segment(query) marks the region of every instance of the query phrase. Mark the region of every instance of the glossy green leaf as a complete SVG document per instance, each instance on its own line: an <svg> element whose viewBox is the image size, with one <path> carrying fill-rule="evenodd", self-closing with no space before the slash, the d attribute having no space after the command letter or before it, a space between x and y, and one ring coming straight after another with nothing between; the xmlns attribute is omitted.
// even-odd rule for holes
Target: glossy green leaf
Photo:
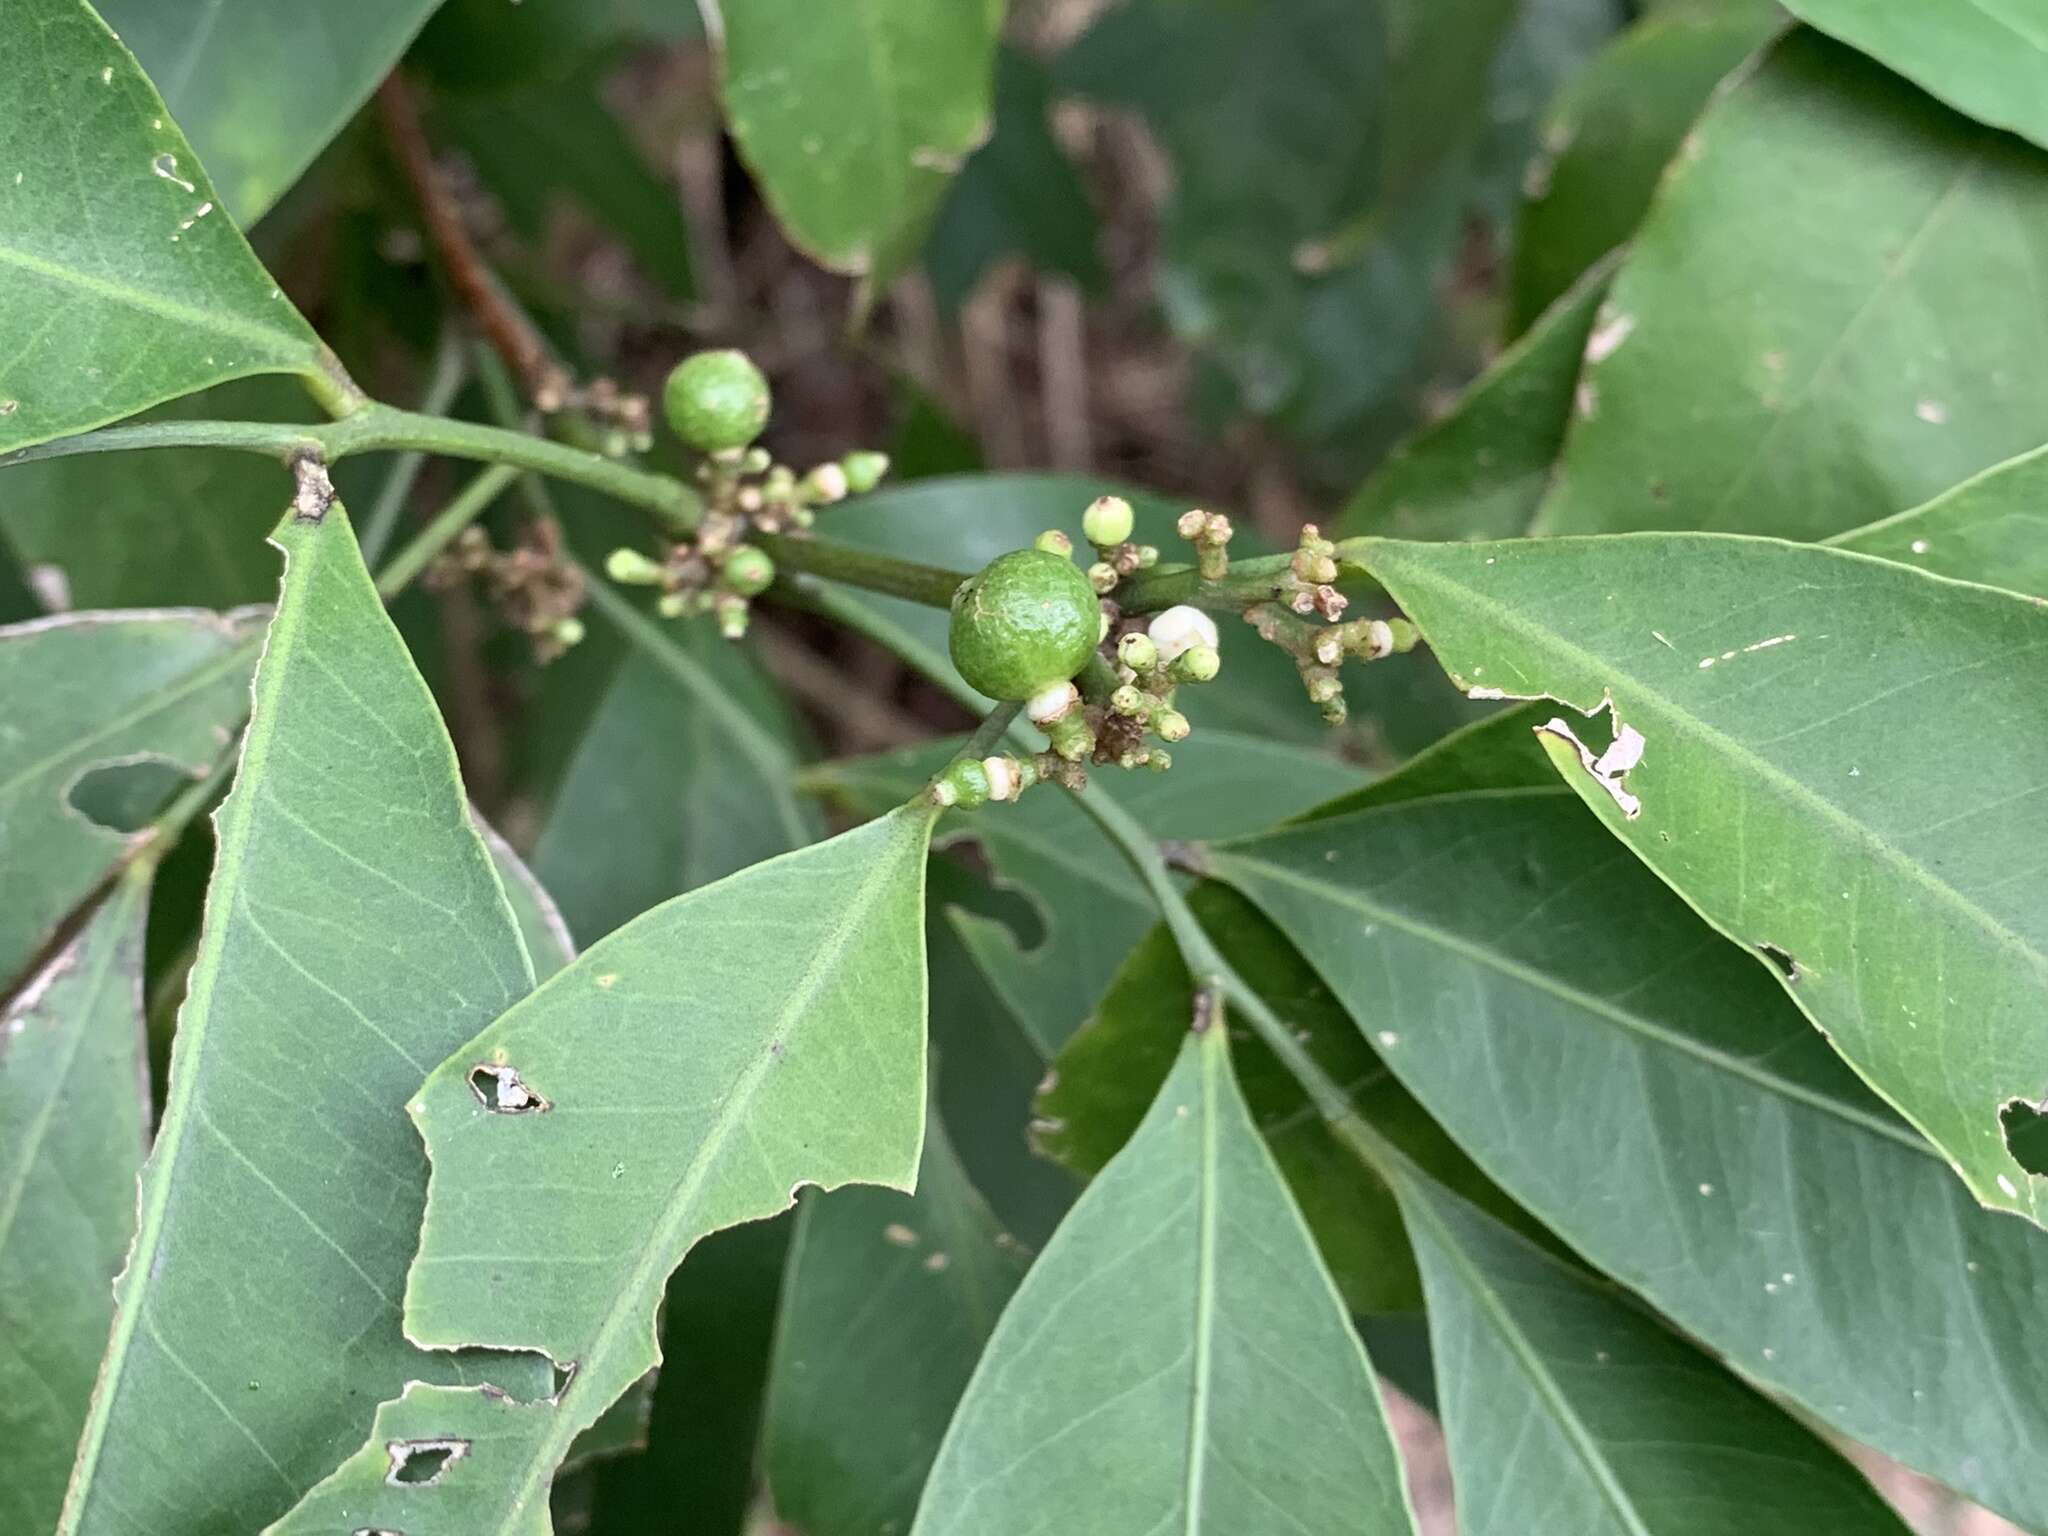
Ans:
<svg viewBox="0 0 2048 1536"><path fill-rule="evenodd" d="M1051 81L1043 63L1017 48L1003 47L997 53L994 134L967 162L945 199L922 257L940 302L953 310L963 304L986 267L1007 254L1022 254L1039 272L1062 274L1090 291L1100 286L1105 276L1096 246L1101 231L1079 172L1051 133Z"/></svg>
<svg viewBox="0 0 2048 1536"><path fill-rule="evenodd" d="M1724 933L1774 966L1789 992L1858 1071L1938 1146L1986 1203L2041 1217L2048 1181L2027 1171L2005 1146L2000 1115L2011 1100L2035 1101L2048 1074L2048 1040L2037 1027L2048 988L2048 872L2018 828L2048 790L2048 703L2032 663L2048 646L2048 604L1830 549L1727 536L1673 535L1472 545L1372 544L1365 561L1424 631L1441 662L1465 686L1560 700L1589 715L1611 702L1616 744L1582 746L1565 720L1546 726L1545 750L1614 831Z"/></svg>
<svg viewBox="0 0 2048 1536"><path fill-rule="evenodd" d="M136 1175L146 1149L151 1112L142 1012L143 945L151 872L136 865L43 969L0 1010L0 1527L29 1536L54 1530L112 1316L112 1285L134 1232Z"/></svg>
<svg viewBox="0 0 2048 1536"><path fill-rule="evenodd" d="M60 572L69 606L82 609L187 604L215 609L274 600L277 586L277 554L267 541L290 483L277 464L246 453L187 449L68 456L0 470L0 535L26 564ZM148 419L306 421L311 403L290 379L264 378L233 382L179 400L149 413Z"/></svg>
<svg viewBox="0 0 2048 1536"><path fill-rule="evenodd" d="M1870 55L1978 121L2019 133L2048 148L2048 16L2031 0L1961 0L1934 7L1895 4L1888 0L1786 0L1787 8L1807 22Z"/></svg>
<svg viewBox="0 0 2048 1536"><path fill-rule="evenodd" d="M786 232L821 264L884 285L913 258L954 174L989 134L993 111L993 68L1003 0L864 0L822 7L808 0L715 0L725 114L736 145Z"/></svg>
<svg viewBox="0 0 2048 1536"><path fill-rule="evenodd" d="M908 806L843 836L753 867L656 908L595 945L435 1069L411 1106L433 1166L425 1220L406 1295L406 1335L433 1350L480 1346L545 1352L561 1378L551 1397L522 1404L485 1391L430 1395L383 1409L430 1439L465 1442L475 1450L432 1482L387 1482L384 1438L367 1444L276 1528L287 1536L321 1536L350 1523L427 1536L546 1532L548 1484L576 1437L659 1360L654 1317L669 1274L704 1234L782 1211L803 1183L913 1185L924 1123L923 871L933 812ZM497 1456L517 1454L510 1472L494 1471Z"/></svg>
<svg viewBox="0 0 2048 1536"><path fill-rule="evenodd" d="M1569 82L1543 117L1536 155L1525 170L1509 282L1508 333L1518 335L1563 296L1599 258L1628 239L1642 219L1664 170L1718 83L1783 26L1782 14L1771 0L1702 5L1696 2L1653 12L1626 31Z"/></svg>
<svg viewBox="0 0 2048 1536"><path fill-rule="evenodd" d="M971 840L983 847L999 880L1029 896L1044 926L1044 942L1027 950L1007 925L982 915L955 912L956 928L1000 996L1046 1052L1055 1050L1087 1015L1127 952L1156 921L1156 908L1122 857L1065 794L1050 789L973 812L955 812L942 830L940 846ZM1364 775L1345 764L1291 747L1223 731L1198 731L1173 749L1173 769L1165 774L1101 770L1093 780L1158 838L1191 838L1254 831L1360 784ZM958 744L942 742L820 766L805 781L863 814L875 814L911 795L955 754Z"/></svg>
<svg viewBox="0 0 2048 1536"><path fill-rule="evenodd" d="M1222 1031L1189 1038L1144 1124L1081 1198L1011 1301L966 1392L925 1491L912 1536L999 1536L1053 1530L1228 1532L1297 1529L1328 1535L1411 1531L1401 1474L1366 1355L1235 1084Z"/></svg>
<svg viewBox="0 0 2048 1536"><path fill-rule="evenodd" d="M867 1536L876 1531L907 1529L940 1441L991 1332L1029 1262L970 1184L937 1120L932 1119L914 1195L861 1187L803 1199L785 1277L774 1364L763 1422L763 1466L777 1517L811 1536Z"/></svg>
<svg viewBox="0 0 2048 1536"><path fill-rule="evenodd" d="M633 650L621 660L573 752L534 850L535 869L564 907L576 932L593 941L658 903L816 838L821 824L793 788L797 762L787 711L746 651L721 638L708 619L659 627L672 644L657 651Z"/></svg>
<svg viewBox="0 0 2048 1536"><path fill-rule="evenodd" d="M1405 1177L1397 1184L1429 1298L1429 1323L1440 1405L1456 1484L1459 1531L1474 1536L1803 1536L1815 1531L1907 1536L1908 1528L1860 1474L1794 1419L1628 1305L1428 1181Z"/></svg>
<svg viewBox="0 0 2048 1536"><path fill-rule="evenodd" d="M7 60L0 68L0 120L9 124L0 194L0 453L85 430L223 380L261 373L320 375L324 348L251 254L194 153L135 60L82 0L17 0L9 12ZM296 107L297 97L265 89L266 96ZM169 21L175 9L149 8Z"/></svg>
<svg viewBox="0 0 2048 1536"><path fill-rule="evenodd" d="M254 223L300 175L370 95L434 8L435 0L353 0L344 16L325 0L206 0L198 6L146 0L99 0L100 12L140 60L212 174L230 217L246 226Z"/></svg>
<svg viewBox="0 0 2048 1536"><path fill-rule="evenodd" d="M1530 704L1500 711L1449 734L1405 763L1399 770L1312 809L1296 820L1303 822L1322 820L1370 807L1469 792L1555 787L1555 773L1534 729L1550 712L1541 705Z"/></svg>
<svg viewBox="0 0 2048 1536"><path fill-rule="evenodd" d="M6 901L0 901L0 989L12 984L62 923L131 851L128 831L89 820L74 804L73 793L117 780L138 764L197 778L212 770L248 711L249 677L255 663L252 615L168 610L64 615L0 628L0 695L9 701L0 728L0 869L11 871Z"/></svg>
<svg viewBox="0 0 2048 1536"><path fill-rule="evenodd" d="M217 819L218 854L197 961L179 1021L166 1108L143 1180L137 1238L116 1294L117 1315L65 1508L64 1533L130 1532L139 1507L162 1536L261 1528L360 1442L367 1409L411 1379L489 1380L529 1395L546 1387L533 1363L418 1352L400 1334L399 1299L425 1200L426 1162L402 1108L425 1069L530 988L532 974L500 883L468 817L452 751L429 696L376 596L338 504L319 522L289 516L274 535L287 556L285 585L256 681L255 706L234 789Z"/></svg>
<svg viewBox="0 0 2048 1536"><path fill-rule="evenodd" d="M2000 587L2034 596L2048 597L2048 448L2001 463L1921 506L1827 541L1836 546L1902 563L1946 577Z"/></svg>
<svg viewBox="0 0 2048 1536"><path fill-rule="evenodd" d="M1600 844L1594 821L1566 790L1485 789L1313 822L1216 851L1215 869L1293 937L1397 1075L1476 1162L1588 1260L1640 1293L1694 1336L1815 1417L2034 1526L2048 1525L2048 1473L2030 1449L2048 1435L2048 1373L2028 1343L2048 1280L2048 1234L1976 1204L1932 1149L1863 1089L1761 970L1712 934L1622 846Z"/></svg>
<svg viewBox="0 0 2048 1536"><path fill-rule="evenodd" d="M834 540L916 561L971 572L999 554L1027 546L1049 527L1064 530L1082 550L1080 523L1083 510L1100 494L1126 495L1136 511L1135 540L1159 547L1166 562L1187 557L1188 547L1175 533L1175 521L1188 505L1090 477L1048 474L941 477L863 497L834 509L829 533ZM1326 747L1342 737L1326 728L1305 701L1292 663L1274 647L1257 642L1249 629L1226 630L1222 638L1223 671L1214 682L1184 692L1180 706L1198 728L1215 726ZM890 626L900 639L892 648L926 675L958 681L947 654L947 613L901 600L848 590L845 597ZM1231 546L1233 554L1262 552L1250 530L1241 527Z"/></svg>
<svg viewBox="0 0 2048 1536"><path fill-rule="evenodd" d="M477 816L475 825L497 870L509 906L533 966L536 981L544 981L575 959L576 950L573 938L554 899L523 860L495 830Z"/></svg>
<svg viewBox="0 0 2048 1536"><path fill-rule="evenodd" d="M2040 445L2048 350L2034 316L2016 318L2003 299L2029 290L2048 244L2048 158L2041 150L1958 117L1867 59L1810 31L1796 31L1717 102L1685 142L1615 282L1590 341L1577 422L1538 527L1549 534L1687 528L1819 539L1923 502L1981 469Z"/></svg>
<svg viewBox="0 0 2048 1536"><path fill-rule="evenodd" d="M1468 389L1450 414L1404 441L1360 488L1341 516L1346 534L1377 532L1399 537L1448 540L1516 536L1525 532L1548 486L1566 434L1585 343L1614 270L1615 259L1597 263Z"/></svg>

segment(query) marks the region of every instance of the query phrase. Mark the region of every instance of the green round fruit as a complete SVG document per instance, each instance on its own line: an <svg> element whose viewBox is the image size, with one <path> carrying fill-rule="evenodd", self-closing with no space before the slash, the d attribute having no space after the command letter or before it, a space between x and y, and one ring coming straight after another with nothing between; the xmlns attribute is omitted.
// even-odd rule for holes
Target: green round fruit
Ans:
<svg viewBox="0 0 2048 1536"><path fill-rule="evenodd" d="M1098 601L1085 576L1068 560L1040 549L1025 549L1001 555L960 586L951 604L950 655L961 676L980 692L997 700L1019 702L1074 676L1085 666L1099 638L1101 623Z"/></svg>
<svg viewBox="0 0 2048 1536"><path fill-rule="evenodd" d="M734 349L695 353L676 366L667 379L664 398L667 416L674 430L689 445L707 454L746 448L761 433L769 417L772 402L766 378L745 354Z"/></svg>

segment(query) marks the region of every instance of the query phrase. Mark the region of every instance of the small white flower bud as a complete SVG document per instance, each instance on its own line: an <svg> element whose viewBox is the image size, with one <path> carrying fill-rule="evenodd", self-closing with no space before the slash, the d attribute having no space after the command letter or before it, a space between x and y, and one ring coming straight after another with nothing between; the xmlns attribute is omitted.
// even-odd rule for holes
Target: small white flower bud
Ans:
<svg viewBox="0 0 2048 1536"><path fill-rule="evenodd" d="M1070 681L1063 681L1043 689L1026 702L1026 714L1035 725L1044 726L1064 716L1079 700L1078 691Z"/></svg>
<svg viewBox="0 0 2048 1536"><path fill-rule="evenodd" d="M982 765L988 779L991 800L1006 801L1015 799L1020 791L1016 761L1003 755L984 758Z"/></svg>
<svg viewBox="0 0 2048 1536"><path fill-rule="evenodd" d="M1154 617L1147 626L1147 633L1156 647L1161 660L1169 663L1190 647L1198 644L1216 648L1219 643L1219 633L1213 619L1200 609L1189 605L1180 605L1165 610Z"/></svg>

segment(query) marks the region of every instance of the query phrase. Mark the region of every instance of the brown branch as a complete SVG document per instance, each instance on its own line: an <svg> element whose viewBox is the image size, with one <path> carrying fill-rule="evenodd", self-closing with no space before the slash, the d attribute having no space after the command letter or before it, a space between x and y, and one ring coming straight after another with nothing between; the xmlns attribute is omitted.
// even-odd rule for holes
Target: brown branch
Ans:
<svg viewBox="0 0 2048 1536"><path fill-rule="evenodd" d="M536 406L545 413L557 412L570 402L573 386L569 375L554 361L544 340L521 312L507 300L467 231L458 201L436 165L412 88L395 69L382 83L377 94L378 111L396 161L415 198L428 234L453 292Z"/></svg>

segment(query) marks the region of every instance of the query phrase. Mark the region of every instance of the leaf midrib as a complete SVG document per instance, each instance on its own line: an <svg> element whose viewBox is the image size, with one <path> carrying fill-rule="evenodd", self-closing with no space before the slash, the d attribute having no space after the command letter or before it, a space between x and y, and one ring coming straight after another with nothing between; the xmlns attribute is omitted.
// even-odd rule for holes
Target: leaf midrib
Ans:
<svg viewBox="0 0 2048 1536"><path fill-rule="evenodd" d="M1221 1111L1218 1077L1221 1043L1204 1040L1197 1045L1201 1068L1202 1109L1198 1193L1195 1304L1192 1328L1193 1367L1183 1480L1184 1536L1200 1536L1212 1383L1216 1300L1216 1256L1219 1221L1219 1122Z"/></svg>
<svg viewBox="0 0 2048 1536"><path fill-rule="evenodd" d="M1231 866L1328 900L1606 1020L1649 1043L1743 1081L1767 1093L1828 1115L1865 1133L1881 1136L1922 1156L1943 1161L1938 1152L1905 1127L1891 1125L1820 1093L1759 1069L1754 1065L1584 992L1566 982L1471 941L1454 932L1368 900L1348 888L1330 884L1251 854L1219 851L1215 854L1216 874L1235 886L1241 883L1230 876Z"/></svg>
<svg viewBox="0 0 2048 1536"><path fill-rule="evenodd" d="M1555 1379L1498 1296L1471 1262L1432 1204L1431 1197L1412 1188L1399 1203L1404 1216L1421 1218L1463 1283L1473 1301L1522 1370L1614 1515L1630 1536L1653 1536L1606 1460L1590 1430L1578 1416ZM1402 1170L1397 1176L1403 1185L1413 1176Z"/></svg>

